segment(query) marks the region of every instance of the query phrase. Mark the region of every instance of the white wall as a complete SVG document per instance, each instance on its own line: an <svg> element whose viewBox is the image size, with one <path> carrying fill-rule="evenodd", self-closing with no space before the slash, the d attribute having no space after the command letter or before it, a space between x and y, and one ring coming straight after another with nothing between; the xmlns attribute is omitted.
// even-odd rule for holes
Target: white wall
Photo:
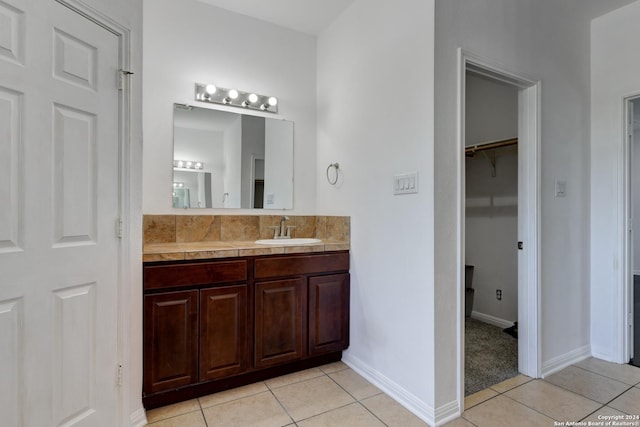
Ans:
<svg viewBox="0 0 640 427"><path fill-rule="evenodd" d="M307 172L315 168L316 117L316 39L310 36L217 8L192 0L144 0L144 109L143 122L145 137L143 188L143 211L148 214L173 213L169 195L171 180L173 102L194 104L194 82L211 82L219 86L277 96L279 100L279 115L262 114L271 117L281 117L295 122L294 208L292 214L315 214L315 175ZM199 210L200 213L221 213L216 211Z"/></svg>
<svg viewBox="0 0 640 427"><path fill-rule="evenodd" d="M624 121L623 109L625 97L640 94L640 82L637 71L640 67L640 58L637 54L637 24L640 20L640 2L636 2L594 20L591 27L591 98L591 209L591 280L591 342L593 355L604 359L621 363L629 361L623 347L623 335L625 328L624 284L626 273L625 259L623 237L625 233L624 204Z"/></svg>
<svg viewBox="0 0 640 427"><path fill-rule="evenodd" d="M318 214L351 215L351 344L344 357L347 362L430 423L435 419L434 361L433 226L433 0L356 0L318 39L318 144L316 169ZM412 171L419 172L419 194L393 196L393 175ZM338 186L330 186L325 176L326 167L335 161L340 164L341 178Z"/></svg>
<svg viewBox="0 0 640 427"><path fill-rule="evenodd" d="M452 354L457 346L451 330L457 322L455 311L456 263L457 222L456 193L461 180L456 171L462 149L456 145L458 47L462 48L494 65L518 75L541 81L541 238L540 343L542 374L588 352L589 338L589 238L588 187L589 93L589 21L583 10L566 2L531 0L445 0L436 2L436 129L435 161L436 169L436 291L439 312L436 316L436 329L448 331L442 340L445 348ZM455 363L449 363L444 359L438 370L443 375L436 385L445 394L453 393L456 383ZM566 198L554 198L554 180L567 181Z"/></svg>

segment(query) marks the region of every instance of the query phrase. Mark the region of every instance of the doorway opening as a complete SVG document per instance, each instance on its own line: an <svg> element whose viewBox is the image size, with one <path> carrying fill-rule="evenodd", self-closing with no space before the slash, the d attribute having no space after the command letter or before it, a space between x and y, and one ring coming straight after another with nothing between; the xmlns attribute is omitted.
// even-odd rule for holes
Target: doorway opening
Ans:
<svg viewBox="0 0 640 427"><path fill-rule="evenodd" d="M626 147L627 157L627 195L628 199L626 213L628 217L627 263L630 267L627 272L625 296L625 307L627 307L628 319L624 322L627 347L626 354L631 364L640 367L640 316L640 232L634 228L634 218L640 218L640 95L626 100L627 122L627 142Z"/></svg>
<svg viewBox="0 0 640 427"><path fill-rule="evenodd" d="M539 107L540 83L509 72L459 48L458 109L459 176L458 229L458 243L457 262L458 266L459 318L458 336L459 342L458 360L459 364L459 401L463 402L465 393L465 335L466 303L465 272L468 265L466 254L480 249L467 248L467 226L473 234L472 222L486 222L488 213L494 210L511 215L510 222L515 222L516 232L504 235L505 247L510 239L511 251L511 281L515 272L517 285L505 289L507 285L499 284L480 271L486 267L474 266L474 278L471 282L481 285L475 296L470 312L486 321L491 320L507 329L517 324L512 333L517 329L517 372L535 378L540 376L539 326L540 274L539 258L540 222L540 178ZM488 179L503 179L506 187L488 196L473 195L475 190L467 179L466 141L467 137L467 78L480 79L491 85L499 85L517 92L517 137L491 138L482 142L493 142L501 146L485 150L486 154L473 154L485 158L485 173L489 175ZM505 310L484 316L480 315L483 306L492 305ZM468 208L476 209L475 214L484 213L482 218L467 217ZM507 297L517 304L509 309L502 303ZM482 240L493 242L496 236L486 235ZM513 173L517 178L517 192L513 187ZM467 186L470 190L471 202L467 203ZM477 158L478 171L468 172L477 174L482 167ZM511 166L504 162L511 156ZM485 247L484 251L491 251L491 247ZM477 231L487 233L488 229Z"/></svg>
<svg viewBox="0 0 640 427"><path fill-rule="evenodd" d="M472 70L466 70L465 83L465 306L465 395L469 395L518 375L518 262L517 258L518 218L518 86L476 73Z"/></svg>

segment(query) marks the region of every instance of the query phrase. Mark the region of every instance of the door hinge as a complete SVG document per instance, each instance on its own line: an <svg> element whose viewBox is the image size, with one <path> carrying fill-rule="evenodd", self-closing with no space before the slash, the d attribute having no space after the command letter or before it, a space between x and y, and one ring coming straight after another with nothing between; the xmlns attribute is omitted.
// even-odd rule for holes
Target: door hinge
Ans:
<svg viewBox="0 0 640 427"><path fill-rule="evenodd" d="M123 237L123 232L124 224L122 219L120 218L116 220L116 237L121 238Z"/></svg>
<svg viewBox="0 0 640 427"><path fill-rule="evenodd" d="M117 86L118 90L123 90L125 85L125 77L135 74L133 72L121 69L117 71Z"/></svg>
<svg viewBox="0 0 640 427"><path fill-rule="evenodd" d="M523 243L522 241L518 241L517 244L518 251L519 250L523 250Z"/></svg>
<svg viewBox="0 0 640 427"><path fill-rule="evenodd" d="M119 364L117 368L117 384L118 386L122 386L123 382L123 365L121 364Z"/></svg>

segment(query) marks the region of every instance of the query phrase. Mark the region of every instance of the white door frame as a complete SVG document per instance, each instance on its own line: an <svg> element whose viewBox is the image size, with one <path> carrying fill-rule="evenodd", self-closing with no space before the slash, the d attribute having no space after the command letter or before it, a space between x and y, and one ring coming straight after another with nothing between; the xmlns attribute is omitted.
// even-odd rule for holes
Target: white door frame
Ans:
<svg viewBox="0 0 640 427"><path fill-rule="evenodd" d="M614 342L620 343L620 347L614 350L614 355L619 355L620 363L628 363L633 351L633 328L639 326L634 324L631 328L633 311L633 234L634 230L633 217L633 186L631 173L632 169L633 141L631 137L633 133L632 101L640 99L640 93L636 93L623 98L623 139L622 150L623 166L622 170L623 176L623 206L620 231L621 233L620 240L622 244L622 264L620 285L614 286L614 304L616 304L614 324L616 330L621 336L616 338Z"/></svg>
<svg viewBox="0 0 640 427"><path fill-rule="evenodd" d="M464 363L465 285L464 281L465 245L465 99L466 70L470 70L488 77L511 84L519 88L518 103L519 172L518 219L518 240L524 242L524 249L518 256L518 325L519 329L518 352L518 368L521 373L534 378L540 377L541 358L540 343L540 229L540 104L541 82L517 75L462 49L458 49L458 81L457 124L458 175L457 230L458 240L457 261L458 319L458 402L464 402Z"/></svg>
<svg viewBox="0 0 640 427"><path fill-rule="evenodd" d="M136 233L131 233L132 216L133 210L130 198L133 182L131 170L133 158L131 147L131 93L129 81L129 75L125 73L122 82L122 89L119 93L119 183L120 195L119 210L122 223L122 236L118 276L118 355L120 367L118 374L118 418L123 426L134 425L143 425L147 422L144 412L136 415L129 412L132 390L141 389L141 384L130 384L128 380L136 377L137 370L141 376L142 366L131 366L132 346L132 342L141 342L142 337L132 336L131 293L139 289L135 285L138 280L134 271L140 267L132 265L131 247L137 247L131 239ZM131 37L130 30L106 15L79 0L54 0L117 36L119 47L119 69L128 71L130 67ZM118 76L114 74L114 85Z"/></svg>

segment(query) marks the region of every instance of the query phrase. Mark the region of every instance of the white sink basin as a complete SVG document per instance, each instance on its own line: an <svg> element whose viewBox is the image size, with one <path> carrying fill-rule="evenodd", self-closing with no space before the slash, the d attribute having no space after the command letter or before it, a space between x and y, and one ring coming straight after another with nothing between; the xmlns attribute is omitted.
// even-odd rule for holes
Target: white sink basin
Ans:
<svg viewBox="0 0 640 427"><path fill-rule="evenodd" d="M322 241L320 239L312 238L291 238L289 239L264 239L255 241L256 244L275 245L299 245L319 243Z"/></svg>

